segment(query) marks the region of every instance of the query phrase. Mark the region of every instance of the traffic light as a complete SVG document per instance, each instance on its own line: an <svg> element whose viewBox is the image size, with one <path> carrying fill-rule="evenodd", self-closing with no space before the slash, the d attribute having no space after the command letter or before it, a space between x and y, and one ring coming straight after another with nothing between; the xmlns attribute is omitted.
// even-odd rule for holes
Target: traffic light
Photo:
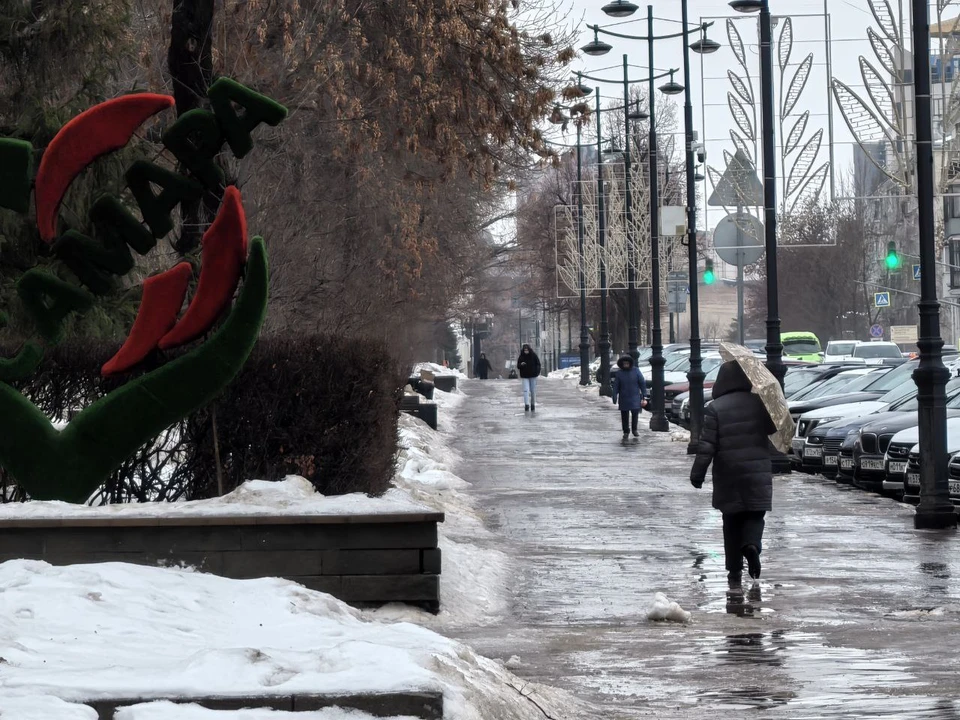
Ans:
<svg viewBox="0 0 960 720"><path fill-rule="evenodd" d="M713 262L710 258L705 261L705 268L704 272L703 277L704 284L708 285L712 284L715 280L715 276L713 266Z"/></svg>
<svg viewBox="0 0 960 720"><path fill-rule="evenodd" d="M885 259L885 264L888 270L897 270L900 266L900 259L896 247L896 243L893 241L889 241L887 248L887 253Z"/></svg>

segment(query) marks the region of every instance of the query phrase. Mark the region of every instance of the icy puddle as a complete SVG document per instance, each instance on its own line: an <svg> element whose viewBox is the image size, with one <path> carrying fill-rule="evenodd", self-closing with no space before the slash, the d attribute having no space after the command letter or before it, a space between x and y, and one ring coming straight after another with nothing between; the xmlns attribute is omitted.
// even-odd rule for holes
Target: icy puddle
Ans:
<svg viewBox="0 0 960 720"><path fill-rule="evenodd" d="M904 720L936 718L957 718L958 707L953 701L915 694L927 683L905 669L907 660L897 653L828 646L819 634L777 630L772 632L750 632L705 638L700 642L703 670L709 674L718 673L731 679L729 689L702 691L698 701L717 709L771 710L770 717L782 717L794 720L837 718L900 718Z"/></svg>

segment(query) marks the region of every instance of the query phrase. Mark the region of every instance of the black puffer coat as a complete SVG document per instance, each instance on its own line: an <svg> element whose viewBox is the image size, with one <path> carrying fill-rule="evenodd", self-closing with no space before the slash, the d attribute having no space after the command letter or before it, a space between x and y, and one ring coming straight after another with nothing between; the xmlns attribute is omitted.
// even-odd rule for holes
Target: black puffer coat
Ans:
<svg viewBox="0 0 960 720"><path fill-rule="evenodd" d="M541 364L539 358L529 345L524 344L517 361L517 365L519 372L521 378L534 378L540 375L541 371ZM528 350L528 353L524 353L523 350Z"/></svg>
<svg viewBox="0 0 960 720"><path fill-rule="evenodd" d="M713 462L713 507L725 514L749 511L770 511L772 502L772 468L768 436L775 431L775 427L760 398L751 392L751 383L736 362L727 362L721 367L713 391L713 401L706 409L696 458L691 473L691 481L699 487L705 478L708 466Z"/></svg>

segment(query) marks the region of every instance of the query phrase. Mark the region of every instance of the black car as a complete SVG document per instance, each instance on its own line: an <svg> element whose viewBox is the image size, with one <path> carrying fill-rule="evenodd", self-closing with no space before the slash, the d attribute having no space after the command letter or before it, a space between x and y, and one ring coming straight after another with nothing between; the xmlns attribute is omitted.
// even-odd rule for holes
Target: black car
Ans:
<svg viewBox="0 0 960 720"><path fill-rule="evenodd" d="M846 435L841 444L838 456L838 469L836 479L838 483L852 484L854 476L854 459L853 454L857 433L853 430Z"/></svg>
<svg viewBox="0 0 960 720"><path fill-rule="evenodd" d="M885 493L901 499L904 497L904 486L910 451L916 443L912 441L905 442L890 442L885 458L885 477L882 488Z"/></svg>

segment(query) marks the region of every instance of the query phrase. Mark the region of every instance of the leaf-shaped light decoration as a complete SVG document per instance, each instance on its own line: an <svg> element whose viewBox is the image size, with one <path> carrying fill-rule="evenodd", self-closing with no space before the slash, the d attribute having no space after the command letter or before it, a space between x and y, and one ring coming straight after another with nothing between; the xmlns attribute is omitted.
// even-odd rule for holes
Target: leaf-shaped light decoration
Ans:
<svg viewBox="0 0 960 720"><path fill-rule="evenodd" d="M806 181L819 152L822 141L823 129L818 129L809 140L805 143L796 159L786 180L786 196L790 196Z"/></svg>
<svg viewBox="0 0 960 720"><path fill-rule="evenodd" d="M885 141L896 162L896 167L891 168L877 161L871 153L866 153L867 158L882 172L893 181L904 188L909 186L904 170L906 166L902 151L898 148L896 139L887 127L878 119L874 110L854 91L840 80L834 78L832 84L834 95L840 108L842 116L849 129L861 146L881 141Z"/></svg>
<svg viewBox="0 0 960 720"><path fill-rule="evenodd" d="M781 117L784 118L788 117L796 105L806 85L813 63L813 53L810 53L800 64L793 76L790 82L784 99Z"/></svg>
<svg viewBox="0 0 960 720"><path fill-rule="evenodd" d="M738 205L742 207L750 207L754 205L751 195L751 184L746 176L740 176L730 173L728 178L733 189L738 198ZM734 155L725 149L723 152L725 167L729 168L736 161ZM711 182L717 187L711 175ZM716 183L721 179L718 177Z"/></svg>
<svg viewBox="0 0 960 720"><path fill-rule="evenodd" d="M781 77L783 77L789 62L793 44L793 36L792 19L788 16L783 19L783 26L781 30L778 45L779 52L778 54L779 66L781 73Z"/></svg>
<svg viewBox="0 0 960 720"><path fill-rule="evenodd" d="M754 95L751 78L747 75L746 80L742 79L739 75L728 69L727 74L730 81L731 85L736 93L743 102L752 106L755 102Z"/></svg>
<svg viewBox="0 0 960 720"><path fill-rule="evenodd" d="M803 202L819 198L825 185L828 175L830 165L829 161L823 164L810 174L806 181L800 186L791 206L791 210L794 209Z"/></svg>
<svg viewBox="0 0 960 720"><path fill-rule="evenodd" d="M902 45L902 36L899 21L894 13L890 4L889 0L869 0L869 4L871 12L884 35L890 42L897 46Z"/></svg>
<svg viewBox="0 0 960 720"><path fill-rule="evenodd" d="M867 32L869 41L880 64L890 77L898 77L897 64L895 61L893 53L890 47L887 43L872 27L868 27Z"/></svg>
<svg viewBox="0 0 960 720"><path fill-rule="evenodd" d="M895 110L896 102L893 93L889 85L880 73L861 55L859 61L861 75L869 98L872 100L879 119L886 122L896 134L902 135L900 120Z"/></svg>
<svg viewBox="0 0 960 720"><path fill-rule="evenodd" d="M751 164L755 164L754 153L755 144L748 145L746 141L737 133L734 130L730 130L730 138L736 149L744 154L749 160Z"/></svg>
<svg viewBox="0 0 960 720"><path fill-rule="evenodd" d="M798 146L806 129L810 115L810 111L806 110L800 115L787 134L784 144L783 153L784 157L790 155Z"/></svg>
<svg viewBox="0 0 960 720"><path fill-rule="evenodd" d="M728 18L726 25L727 36L729 44L741 66L747 71L749 77L749 67L747 63L745 48L742 38L732 19Z"/></svg>
<svg viewBox="0 0 960 720"><path fill-rule="evenodd" d="M739 129L744 136L752 142L756 141L756 135L752 119L748 114L741 101L732 93L728 92L727 97L729 109Z"/></svg>

